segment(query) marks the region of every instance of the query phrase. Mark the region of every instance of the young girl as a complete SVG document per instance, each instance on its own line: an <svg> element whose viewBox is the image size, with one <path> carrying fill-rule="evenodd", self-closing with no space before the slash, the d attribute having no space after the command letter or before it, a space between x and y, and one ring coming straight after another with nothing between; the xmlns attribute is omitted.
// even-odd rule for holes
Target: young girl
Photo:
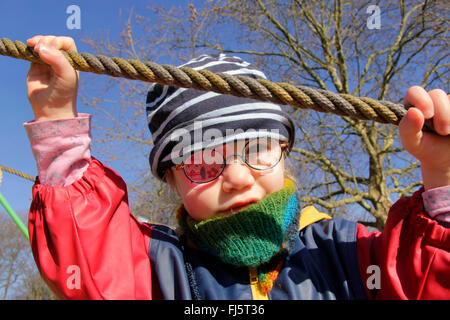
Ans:
<svg viewBox="0 0 450 320"><path fill-rule="evenodd" d="M36 36L27 41L49 66L32 64L27 79L28 96L36 119L25 124L38 169L29 219L30 240L34 257L43 278L58 297L66 299L428 299L450 299L450 238L448 228L450 220L450 104L448 96L441 90L426 91L419 87L409 88L404 103L413 106L399 124L403 147L421 162L424 187L393 205L383 232L368 233L363 225L339 219L333 219L311 207L299 210L294 183L284 175L284 160L293 144L295 129L289 117L276 105L235 97L153 84L147 97L147 117L154 144L149 158L153 175L169 184L181 196L183 203L176 212L180 233L166 227L138 222L129 210L126 186L117 173L90 156L90 116L76 112L78 74L58 50L76 50L74 41L68 37ZM204 55L188 62L189 67L236 75L265 76L242 59L221 54L214 56ZM437 134L421 132L424 120L433 117Z"/></svg>

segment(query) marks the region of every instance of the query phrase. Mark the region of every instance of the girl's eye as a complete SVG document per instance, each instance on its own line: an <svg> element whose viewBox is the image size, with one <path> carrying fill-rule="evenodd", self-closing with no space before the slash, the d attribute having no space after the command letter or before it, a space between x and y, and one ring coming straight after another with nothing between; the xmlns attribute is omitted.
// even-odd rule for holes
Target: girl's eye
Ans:
<svg viewBox="0 0 450 320"><path fill-rule="evenodd" d="M267 139L263 139L256 141L252 141L248 143L245 149L245 155L247 163L251 166L256 169L264 170L273 166L280 160L281 154L281 148L279 144Z"/></svg>
<svg viewBox="0 0 450 320"><path fill-rule="evenodd" d="M218 151L214 148L215 149L205 149L194 153L189 156L184 163L184 170L187 177L191 180L197 182L205 182L213 180L219 176L223 170L224 166L224 158L220 151Z"/></svg>
<svg viewBox="0 0 450 320"><path fill-rule="evenodd" d="M195 165L185 165L185 171L188 177L193 180L196 181L204 181L211 180L219 176L222 170L222 166L221 165L213 164L210 165L206 164L197 165L193 164Z"/></svg>

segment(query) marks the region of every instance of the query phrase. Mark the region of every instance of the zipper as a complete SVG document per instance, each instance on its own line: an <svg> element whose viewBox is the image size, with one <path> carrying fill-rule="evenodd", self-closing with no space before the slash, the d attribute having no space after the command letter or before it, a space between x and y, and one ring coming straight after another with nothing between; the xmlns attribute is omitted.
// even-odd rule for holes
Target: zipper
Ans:
<svg viewBox="0 0 450 320"><path fill-rule="evenodd" d="M253 300L269 300L268 293L264 294L260 292L259 287L258 281L257 268L255 267L249 267L249 277Z"/></svg>

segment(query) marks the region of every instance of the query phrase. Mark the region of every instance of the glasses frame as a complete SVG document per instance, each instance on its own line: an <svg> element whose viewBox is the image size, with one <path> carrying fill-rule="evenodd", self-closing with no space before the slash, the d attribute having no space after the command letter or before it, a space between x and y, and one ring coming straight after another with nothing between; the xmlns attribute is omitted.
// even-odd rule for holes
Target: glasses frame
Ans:
<svg viewBox="0 0 450 320"><path fill-rule="evenodd" d="M234 160L235 157L239 157L243 163L244 163L250 168L257 171L265 171L273 168L278 165L281 160L283 156L287 154L286 152L288 145L285 143L280 144L281 151L279 159L277 160L275 164L267 168L262 169L260 168L256 168L250 165L245 158L245 150L250 142L249 140L244 146L240 154L231 154L226 158L220 151L216 151L222 156L223 162L221 170L219 174L215 178L205 181L196 181L189 177L186 171L184 162L175 166L176 171L183 170L185 177L189 180L194 183L201 184L208 183L213 181L220 177L227 166L228 165L227 161L231 156Z"/></svg>

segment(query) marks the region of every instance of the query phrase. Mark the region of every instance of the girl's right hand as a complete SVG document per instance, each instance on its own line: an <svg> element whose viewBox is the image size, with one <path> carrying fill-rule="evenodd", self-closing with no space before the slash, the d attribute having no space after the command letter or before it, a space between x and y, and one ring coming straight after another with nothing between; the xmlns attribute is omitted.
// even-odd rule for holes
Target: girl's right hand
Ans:
<svg viewBox="0 0 450 320"><path fill-rule="evenodd" d="M41 58L47 65L32 63L27 76L27 95L33 110L36 121L55 119L72 118L77 116L76 106L78 82L79 74L71 65L59 50L72 50L76 51L76 46L74 40L68 37L42 36L38 35L27 40L27 45L32 46Z"/></svg>

